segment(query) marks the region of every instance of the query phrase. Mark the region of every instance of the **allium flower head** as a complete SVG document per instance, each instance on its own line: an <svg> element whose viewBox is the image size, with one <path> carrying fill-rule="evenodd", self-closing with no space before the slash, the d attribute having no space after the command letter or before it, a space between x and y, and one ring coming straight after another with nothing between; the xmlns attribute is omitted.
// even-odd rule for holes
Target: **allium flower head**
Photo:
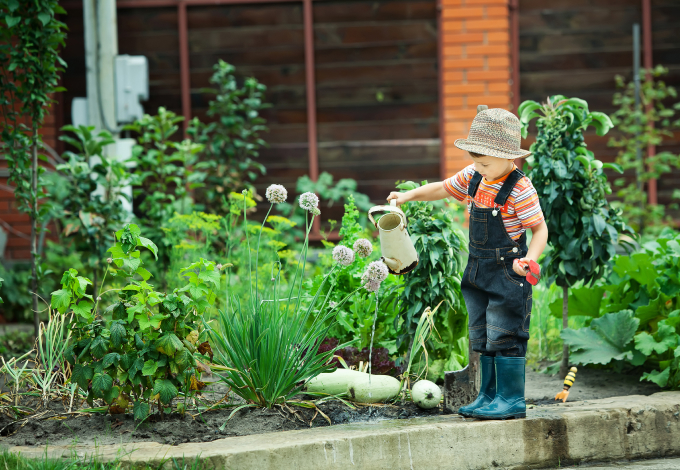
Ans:
<svg viewBox="0 0 680 470"><path fill-rule="evenodd" d="M319 216L320 214L321 213L319 208L318 207L314 207L311 212L314 216Z"/></svg>
<svg viewBox="0 0 680 470"><path fill-rule="evenodd" d="M314 193L310 192L306 192L301 195L299 199L299 204L302 209L312 212L314 208L318 206L319 202L319 198Z"/></svg>
<svg viewBox="0 0 680 470"><path fill-rule="evenodd" d="M277 204L285 202L287 198L287 191L284 186L276 184L271 184L267 189L265 194L270 203Z"/></svg>
<svg viewBox="0 0 680 470"><path fill-rule="evenodd" d="M384 281L389 273L387 266L382 261L378 260L369 264L362 275L362 283L367 290L374 292L378 290L382 281Z"/></svg>
<svg viewBox="0 0 680 470"><path fill-rule="evenodd" d="M355 252L359 257L364 258L368 257L372 253L373 247L370 241L364 238L354 241L353 248Z"/></svg>
<svg viewBox="0 0 680 470"><path fill-rule="evenodd" d="M355 256L353 251L347 247L339 245L333 249L332 254L334 260L338 263L343 266L347 266L354 262Z"/></svg>
<svg viewBox="0 0 680 470"><path fill-rule="evenodd" d="M364 286L365 289L370 292L376 292L379 290L381 283L376 281L368 281Z"/></svg>

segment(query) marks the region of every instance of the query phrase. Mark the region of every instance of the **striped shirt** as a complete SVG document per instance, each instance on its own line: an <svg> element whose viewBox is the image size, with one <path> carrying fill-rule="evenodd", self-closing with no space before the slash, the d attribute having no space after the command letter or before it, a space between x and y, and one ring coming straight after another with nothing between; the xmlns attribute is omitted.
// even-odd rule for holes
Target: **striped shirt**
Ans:
<svg viewBox="0 0 680 470"><path fill-rule="evenodd" d="M517 240L527 229L541 224L544 220L544 216L540 206L538 195L529 178L524 176L517 182L504 206L498 208L501 212L505 228L512 239ZM443 182L445 188L456 200L468 203L468 211L471 212L468 190L469 183L475 173L474 164L471 164L452 177ZM474 199L475 204L480 208L493 208L495 198L509 174L499 179L490 182L484 177L480 183Z"/></svg>

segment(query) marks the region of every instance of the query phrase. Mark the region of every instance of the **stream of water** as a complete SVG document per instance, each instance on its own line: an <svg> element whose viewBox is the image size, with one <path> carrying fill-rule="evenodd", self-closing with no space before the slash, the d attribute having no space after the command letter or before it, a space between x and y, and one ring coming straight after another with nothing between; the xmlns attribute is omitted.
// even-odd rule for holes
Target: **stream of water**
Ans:
<svg viewBox="0 0 680 470"><path fill-rule="evenodd" d="M372 328L371 339L369 349L368 372L369 370L369 398L373 397L372 396L371 384L372 364L372 354L374 337L377 320L378 308L378 294L376 291L375 295L376 299L376 305L373 323Z"/></svg>

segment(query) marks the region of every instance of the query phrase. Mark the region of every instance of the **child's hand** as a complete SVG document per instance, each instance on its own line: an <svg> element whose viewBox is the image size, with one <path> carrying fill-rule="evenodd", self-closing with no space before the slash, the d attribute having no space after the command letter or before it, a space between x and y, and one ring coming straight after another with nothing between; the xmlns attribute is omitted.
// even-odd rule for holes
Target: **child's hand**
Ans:
<svg viewBox="0 0 680 470"><path fill-rule="evenodd" d="M528 265L531 260L528 258L522 258L520 259L515 259L513 263L513 269L515 273L521 276L526 277L529 271Z"/></svg>
<svg viewBox="0 0 680 470"><path fill-rule="evenodd" d="M395 192L391 192L389 196L386 198L389 204L392 199L396 199L396 205L399 206L406 202L408 202L407 198L405 197L405 193Z"/></svg>

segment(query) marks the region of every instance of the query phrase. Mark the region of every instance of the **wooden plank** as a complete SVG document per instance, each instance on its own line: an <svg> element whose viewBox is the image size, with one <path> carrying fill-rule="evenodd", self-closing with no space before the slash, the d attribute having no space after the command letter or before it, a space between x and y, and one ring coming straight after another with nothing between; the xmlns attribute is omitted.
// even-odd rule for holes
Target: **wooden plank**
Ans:
<svg viewBox="0 0 680 470"><path fill-rule="evenodd" d="M188 29L231 28L296 25L302 25L302 3L292 2L290 3L280 3L253 5L227 5L199 6L187 8Z"/></svg>
<svg viewBox="0 0 680 470"><path fill-rule="evenodd" d="M439 137L438 121L435 117L427 120L423 119L396 122L376 123L368 121L364 122L321 124L318 127L319 142L332 141L370 140L395 139L410 139L435 138Z"/></svg>
<svg viewBox="0 0 680 470"><path fill-rule="evenodd" d="M322 47L329 45L365 45L388 44L394 42L402 42L411 43L421 41L436 41L436 30L433 18L433 22L403 22L348 25L316 24L314 29L315 33L315 46Z"/></svg>
<svg viewBox="0 0 680 470"><path fill-rule="evenodd" d="M433 20L436 15L436 7L435 2L427 0L415 1L390 1L368 2L364 0L354 1L333 1L313 2L315 24L332 23L348 23L370 21L413 20Z"/></svg>
<svg viewBox="0 0 680 470"><path fill-rule="evenodd" d="M639 5L617 8L594 8L574 9L566 11L551 10L525 11L520 5L520 29L521 33L541 31L545 34L554 34L559 30L580 31L598 31L603 32L616 31L623 27L628 31L634 22L640 21L640 9Z"/></svg>

